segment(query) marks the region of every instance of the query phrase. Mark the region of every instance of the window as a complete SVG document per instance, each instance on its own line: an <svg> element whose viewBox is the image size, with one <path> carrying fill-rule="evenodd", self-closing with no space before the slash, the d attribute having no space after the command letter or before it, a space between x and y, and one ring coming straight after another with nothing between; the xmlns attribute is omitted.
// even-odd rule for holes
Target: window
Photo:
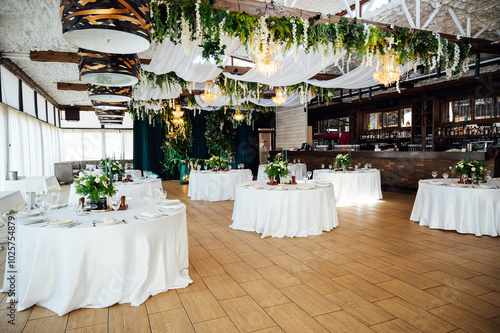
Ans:
<svg viewBox="0 0 500 333"><path fill-rule="evenodd" d="M492 117L494 113L494 99L490 97L491 98L479 98L475 100L475 119L487 119Z"/></svg>
<svg viewBox="0 0 500 333"><path fill-rule="evenodd" d="M405 108L401 110L401 127L410 127L412 124L412 115L411 108Z"/></svg>
<svg viewBox="0 0 500 333"><path fill-rule="evenodd" d="M383 115L383 127L398 127L398 125L399 111L391 111L389 112L384 112Z"/></svg>
<svg viewBox="0 0 500 333"><path fill-rule="evenodd" d="M367 129L369 130L380 129L382 124L381 117L382 119L382 115L379 111L379 113L371 113L367 114Z"/></svg>
<svg viewBox="0 0 500 333"><path fill-rule="evenodd" d="M471 107L471 101L470 99L467 99L463 100L458 100L449 102L449 120L450 122L454 122L467 121L471 119L472 112Z"/></svg>
<svg viewBox="0 0 500 333"><path fill-rule="evenodd" d="M343 118L338 118L322 120L318 122L318 132L327 134L332 133L344 133L349 132L349 117L341 117Z"/></svg>

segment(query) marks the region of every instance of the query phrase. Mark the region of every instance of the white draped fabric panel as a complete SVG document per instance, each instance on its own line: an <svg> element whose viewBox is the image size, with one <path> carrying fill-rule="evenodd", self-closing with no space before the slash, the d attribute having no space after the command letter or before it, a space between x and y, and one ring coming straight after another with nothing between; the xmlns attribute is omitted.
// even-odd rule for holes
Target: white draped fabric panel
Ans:
<svg viewBox="0 0 500 333"><path fill-rule="evenodd" d="M150 100L171 99L179 97L182 92L182 87L178 84L174 84L169 86L165 83L162 87L158 87L152 88L148 86L138 86L134 88L134 100L141 100L146 101Z"/></svg>
<svg viewBox="0 0 500 333"><path fill-rule="evenodd" d="M220 108L224 106L237 106L237 99L234 97L231 104L230 99L228 96L218 96L216 100L210 103L204 102L198 94L195 97L197 103L203 108ZM259 99L252 97L240 100L240 104L241 104L247 101L264 107L276 107L277 105L270 99L261 98ZM290 107L297 106L301 105L300 96L299 94L292 94L288 96L286 102L281 106L286 107Z"/></svg>
<svg viewBox="0 0 500 333"><path fill-rule="evenodd" d="M306 53L301 47L295 56L295 52L288 52L284 57L280 56L274 57L283 64L281 72L269 78L261 75L254 69L249 70L248 72L242 75L237 75L229 73L222 73L227 77L235 80L257 82L275 87L282 86L287 86L297 84L305 81L318 73L334 61L335 57L330 51L326 59L323 57L323 49L321 46L319 51Z"/></svg>
<svg viewBox="0 0 500 333"><path fill-rule="evenodd" d="M180 77L187 81L194 82L202 82L212 80L222 72L213 59L207 60L202 57L203 49L195 44L197 42L190 42L191 53L187 56L182 45L183 44L173 44L170 40L166 39L160 44L155 45L152 61L149 65L142 65L142 68L158 75L168 73L173 71ZM226 45L225 56L222 57L222 66L229 65L231 59L229 55L239 44L238 40L226 37L223 42Z"/></svg>
<svg viewBox="0 0 500 333"><path fill-rule="evenodd" d="M24 113L8 106L0 103L0 134L2 138L0 146L0 189L4 187L5 183L5 179L8 171L18 171L18 176L31 176L54 175L54 170L53 164L62 160L63 155L60 144L61 140L61 130L51 125L47 124Z"/></svg>

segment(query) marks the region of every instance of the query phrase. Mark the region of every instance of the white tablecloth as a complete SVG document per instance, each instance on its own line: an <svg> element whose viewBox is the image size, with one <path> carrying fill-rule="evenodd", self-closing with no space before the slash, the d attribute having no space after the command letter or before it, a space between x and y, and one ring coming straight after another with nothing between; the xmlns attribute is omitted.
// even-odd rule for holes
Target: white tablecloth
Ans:
<svg viewBox="0 0 500 333"><path fill-rule="evenodd" d="M269 236L276 237L304 237L310 235L319 235L324 231L328 231L338 226L338 221L333 186L316 188L309 190L299 190L297 185L285 185L281 188L288 190L276 190L277 186L270 186L260 182L252 182L251 184L258 184L264 188L256 189L245 186L237 186L234 205L231 228L240 230L253 231L262 234L262 238Z"/></svg>
<svg viewBox="0 0 500 333"><path fill-rule="evenodd" d="M290 176L295 176L297 181L298 180L302 180L305 175L306 177L307 173L307 165L303 163L297 164L299 163L290 163L288 164L288 168L290 171ZM264 173L264 170L267 165L268 164L261 164L263 165L259 165L258 171L257 180L262 180L262 177L268 179L268 175Z"/></svg>
<svg viewBox="0 0 500 333"><path fill-rule="evenodd" d="M457 183L457 181L439 179L437 180L420 180L419 187L415 200L410 220L414 221L418 221L420 225L428 226L432 229L457 230L460 233L469 233L478 236L484 235L497 236L500 234L500 187L500 181L491 181L487 184L477 185L462 185Z"/></svg>
<svg viewBox="0 0 500 333"><path fill-rule="evenodd" d="M334 184L336 203L357 203L373 201L382 199L380 171L376 169L363 169L356 171L340 172L342 171L334 171L326 169L321 169L313 171L313 179L332 182Z"/></svg>
<svg viewBox="0 0 500 333"><path fill-rule="evenodd" d="M250 182L251 172L248 168L241 170L234 170L222 172L213 172L209 170L205 171L191 171L189 179L189 183L188 196L193 200L217 201L234 200L235 187L237 183L246 182Z"/></svg>
<svg viewBox="0 0 500 333"><path fill-rule="evenodd" d="M47 192L49 188L56 188L60 190L60 184L54 176L37 176L35 177L27 177L23 179L17 180L5 181L5 190L10 191L20 191L26 201L28 198L27 193L43 192Z"/></svg>
<svg viewBox="0 0 500 333"><path fill-rule="evenodd" d="M82 224L72 228L65 226L48 226L44 223L26 225L22 222L16 222L16 260L13 268L6 264L4 287L8 290L10 283L7 279L13 270L17 270L16 289L17 310L21 311L35 304L45 307L61 316L75 309L108 307L116 303L131 303L134 307L142 304L150 296L173 289L186 287L191 281L188 274L188 241L185 206L181 203L181 209L170 216L163 216L149 220L138 220L133 217L144 211L158 212L159 205L144 206L141 200L136 199L128 201L129 209L125 211L96 213L77 218ZM62 208L49 213L51 219L76 218L76 213L66 208ZM119 220L125 219L128 224L108 224L98 223L93 228L92 220L113 217Z"/></svg>
<svg viewBox="0 0 500 333"><path fill-rule="evenodd" d="M162 189L162 183L161 179L137 179L132 182L115 182L114 184L118 195L123 196L140 199L144 196L149 195L153 198L156 198L156 189ZM74 182L70 187L69 195L68 199L68 203L73 203L78 201L81 196L77 193Z"/></svg>
<svg viewBox="0 0 500 333"><path fill-rule="evenodd" d="M5 213L13 209L22 208L24 211L24 200L22 196L20 191L0 191L0 216L1 216Z"/></svg>

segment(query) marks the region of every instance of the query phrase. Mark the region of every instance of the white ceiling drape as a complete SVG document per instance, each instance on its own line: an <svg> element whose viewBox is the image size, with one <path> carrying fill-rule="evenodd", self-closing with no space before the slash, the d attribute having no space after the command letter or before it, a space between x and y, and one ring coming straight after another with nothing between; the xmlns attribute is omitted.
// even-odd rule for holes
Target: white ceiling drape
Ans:
<svg viewBox="0 0 500 333"><path fill-rule="evenodd" d="M147 101L151 100L170 99L179 97L183 90L180 85L176 84L172 84L171 86L164 84L161 88L159 87L152 88L146 85L140 85L135 87L133 92L134 100L140 100Z"/></svg>
<svg viewBox="0 0 500 333"><path fill-rule="evenodd" d="M202 56L203 49L196 45L196 41L190 41L187 47L191 51L187 55L182 44L175 44L167 39L160 44L155 44L153 57L149 65L141 65L144 70L160 75L171 72L175 72L178 76L187 81L194 82L202 82L214 79L223 71L217 66L214 59L205 60ZM221 56L222 62L222 66L230 65L231 61L230 55L235 48L239 45L239 41L225 36L223 41L226 46L225 52L226 56Z"/></svg>
<svg viewBox="0 0 500 333"><path fill-rule="evenodd" d="M319 51L306 53L302 47L300 47L295 56L295 51L288 51L285 56L275 56L274 58L282 63L282 67L280 72L268 78L261 75L253 68L243 75L237 75L229 73L222 73L227 77L236 80L242 81L257 82L275 87L280 86L288 86L297 84L305 81L318 73L329 65L334 62L335 58L340 56L329 52L327 56L324 56L323 47L320 47Z"/></svg>
<svg viewBox="0 0 500 333"><path fill-rule="evenodd" d="M195 96L197 104L201 106L203 109L210 108L220 108L226 106L237 106L236 97L232 99L233 103L230 102L230 98L227 96L218 96L214 102L208 103L204 102L199 95ZM264 107L276 107L276 104L270 99L261 98L259 99L253 97L250 97L240 100L240 104L247 102L247 101ZM287 97L286 102L281 106L286 107L298 106L301 105L300 96L299 94L292 94Z"/></svg>

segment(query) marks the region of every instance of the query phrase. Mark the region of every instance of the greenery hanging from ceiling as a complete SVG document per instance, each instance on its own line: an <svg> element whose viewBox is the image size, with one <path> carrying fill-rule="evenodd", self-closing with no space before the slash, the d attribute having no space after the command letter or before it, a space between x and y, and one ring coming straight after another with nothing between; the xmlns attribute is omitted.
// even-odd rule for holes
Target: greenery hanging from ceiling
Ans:
<svg viewBox="0 0 500 333"><path fill-rule="evenodd" d="M225 35L237 39L254 54L267 49L270 44L275 43L285 45L283 53L289 50L296 52L300 44L307 52L311 51L337 54L348 59L353 55L357 55L360 59L370 60L386 53L393 53L399 65L411 60L415 64L421 61L428 71L438 66L446 69L448 75L461 74L470 55L468 43L459 45L442 38L436 33L418 30L413 32L405 28L394 30L359 23L343 18L338 22L320 23L314 18L305 19L294 17L282 17L263 15L255 16L244 13L233 13L222 9L213 9L208 1L200 2L177 0L166 2L150 2L153 25L152 36L158 43L167 38L174 43L181 43L186 46L190 41L194 41L203 48L203 57L207 59L212 58L220 65L225 49L222 39Z"/></svg>

